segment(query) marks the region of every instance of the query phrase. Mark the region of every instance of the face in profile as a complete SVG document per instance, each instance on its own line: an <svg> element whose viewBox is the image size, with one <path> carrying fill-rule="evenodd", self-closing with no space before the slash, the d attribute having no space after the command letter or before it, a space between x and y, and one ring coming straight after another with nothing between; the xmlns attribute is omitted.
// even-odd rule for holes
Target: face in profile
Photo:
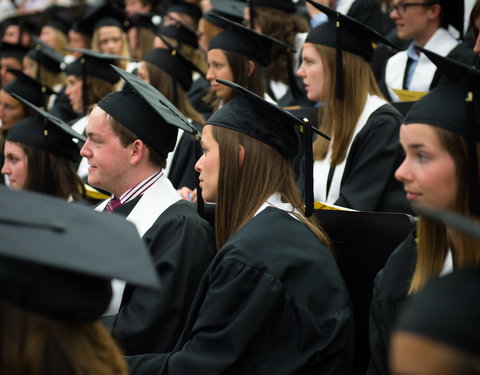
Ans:
<svg viewBox="0 0 480 375"><path fill-rule="evenodd" d="M70 104L73 110L79 113L83 112L84 108L83 102L82 85L83 85L82 80L78 77L70 74L67 78L67 86L65 92L70 102Z"/></svg>
<svg viewBox="0 0 480 375"><path fill-rule="evenodd" d="M3 130L8 130L17 122L25 117L26 115L24 108L20 101L19 101L14 98L9 94L2 89L0 92L0 119Z"/></svg>
<svg viewBox="0 0 480 375"><path fill-rule="evenodd" d="M455 163L451 155L442 144L434 126L424 124L410 124L400 126L400 143L405 152L405 159L394 174L396 178L403 183L407 198L410 202L450 211L455 211L458 192L458 180Z"/></svg>
<svg viewBox="0 0 480 375"><path fill-rule="evenodd" d="M203 130L201 144L203 154L197 162L195 166L195 170L200 173L199 178L199 185L202 189L202 196L205 201L210 202L216 202L217 198L218 182L220 165L219 154L219 146L216 140L213 138L211 125L206 125Z"/></svg>
<svg viewBox="0 0 480 375"><path fill-rule="evenodd" d="M8 176L9 186L13 189L17 190L21 190L25 189L28 171L28 159L27 155L21 147L16 142L6 141L4 148L4 163L1 170L1 174Z"/></svg>
<svg viewBox="0 0 480 375"><path fill-rule="evenodd" d="M227 98L230 93L232 89L224 85L220 84L215 81L217 79L221 79L231 81L233 81L233 73L229 64L226 56L223 50L217 49L212 49L208 51L207 59L209 67L206 76L207 80L209 80L211 88L215 94L218 98L223 99Z"/></svg>
<svg viewBox="0 0 480 375"><path fill-rule="evenodd" d="M325 101L326 97L325 93L326 81L327 77L325 67L321 58L321 57L314 44L310 43L305 43L302 52L302 61L301 65L297 71L297 75L302 78L307 93L307 97L309 100L318 102Z"/></svg>

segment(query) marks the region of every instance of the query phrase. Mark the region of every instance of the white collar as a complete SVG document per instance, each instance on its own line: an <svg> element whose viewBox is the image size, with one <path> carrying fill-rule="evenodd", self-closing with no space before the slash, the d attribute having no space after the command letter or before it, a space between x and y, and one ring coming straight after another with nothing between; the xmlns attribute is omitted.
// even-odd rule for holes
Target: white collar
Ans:
<svg viewBox="0 0 480 375"><path fill-rule="evenodd" d="M287 212L291 214L294 217L293 213L300 214L300 212L296 209L295 209L291 203L286 203L281 200L281 196L280 193L275 193L268 197L267 199L257 211L254 215L255 216L262 212L264 210L268 207L274 207Z"/></svg>
<svg viewBox="0 0 480 375"><path fill-rule="evenodd" d="M448 249L448 252L445 258L444 264L442 270L439 275L440 276L444 276L449 274L453 272L453 258L452 253L450 249Z"/></svg>

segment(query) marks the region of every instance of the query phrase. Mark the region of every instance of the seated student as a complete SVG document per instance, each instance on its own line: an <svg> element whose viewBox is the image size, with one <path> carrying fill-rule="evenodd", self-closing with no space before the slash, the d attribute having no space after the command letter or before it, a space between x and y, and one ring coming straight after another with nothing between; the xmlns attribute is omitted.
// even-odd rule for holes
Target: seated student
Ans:
<svg viewBox="0 0 480 375"><path fill-rule="evenodd" d="M80 160L79 145L71 138L82 139L83 137L74 131L68 124L62 123L63 126L57 125L62 122L47 113L29 104L34 109L42 114L35 117L28 117L19 121L11 128L6 137L2 148L3 150L4 161L0 172L8 177L10 187L14 189L34 191L51 195L68 200L77 200L85 197L85 190L82 183L73 166L72 162L76 162Z"/></svg>
<svg viewBox="0 0 480 375"><path fill-rule="evenodd" d="M232 89L238 90L238 95L209 118L203 130L202 145L204 153L197 163L204 201L216 202L216 235L219 251L208 268L200 285L183 332L173 351L169 353L136 356L128 358L132 374L277 374L350 374L353 355L353 320L347 291L332 254L327 247L328 239L316 221L306 216L302 200L294 179L290 161L300 148L294 128L305 123L287 112L233 83L222 81Z"/></svg>
<svg viewBox="0 0 480 375"><path fill-rule="evenodd" d="M140 62L138 70L138 76L143 80L150 84L166 97L190 121L200 130L204 122L202 115L197 112L192 106L187 98L186 93L192 84L192 70L196 68L176 49L169 49L158 48L150 51L145 55L143 61ZM180 129L174 151L168 155L165 172L171 182L176 189L186 186L190 189L194 189L198 180L198 176L194 169L196 159L200 153L198 142L189 134Z"/></svg>
<svg viewBox="0 0 480 375"><path fill-rule="evenodd" d="M164 21L168 24L174 24L179 21L181 22L193 30L197 30L198 26L198 22L202 15L202 12L199 6L193 2L189 1L178 0L174 0L167 7L165 11Z"/></svg>
<svg viewBox="0 0 480 375"><path fill-rule="evenodd" d="M104 320L127 355L154 352L160 353L172 350L181 332L200 280L214 253L214 243L212 230L209 224L199 216L193 204L183 201L164 173L167 155L173 150L177 139L177 126L188 132L193 132L193 126L172 106L158 91L135 76L117 68L129 85L129 89L107 95L94 107L89 117L86 131L87 139L80 153L88 161L88 183L111 193L112 197L97 205L96 210L114 212L135 223L140 235L148 246L161 282L161 290L153 292L127 284L118 286L115 292L114 299Z"/></svg>
<svg viewBox="0 0 480 375"><path fill-rule="evenodd" d="M51 89L43 85L38 81L26 75L19 70L9 69L9 72L17 77L0 90L0 119L1 123L0 134L0 139L4 139L11 128L14 124L24 118L34 116L35 112L30 108L16 99L10 94L14 93L21 96L37 106L45 108L49 95L54 94Z"/></svg>
<svg viewBox="0 0 480 375"><path fill-rule="evenodd" d="M403 117L383 98L377 85L369 62L373 55L372 42L391 44L373 30L351 18L311 1L306 0L328 15L329 21L312 30L307 37L302 52L302 63L296 74L302 78L306 88L308 99L319 103L318 113L321 131L332 137L332 143L319 138L315 140L313 152L314 158L314 192L315 200L358 210L384 212L411 212L410 204L406 199L401 185L394 177L394 171L401 162L403 154L398 142L398 131ZM338 40L337 33L341 33L342 37ZM336 30L338 22L340 31Z"/></svg>
<svg viewBox="0 0 480 375"><path fill-rule="evenodd" d="M453 60L448 61L437 55L442 64L436 63L439 68L444 64L448 64L442 71L459 76L456 72L463 69L462 75L470 77L464 82L447 84L438 87L413 105L400 129L400 142L406 154L405 159L396 172L395 177L404 184L407 199L413 204L426 205L438 209L449 210L475 220L480 216L478 184L479 175L478 164L478 130L480 126L480 113L478 80L480 73L467 66L461 66ZM372 299L369 325L371 357L368 374L388 374L388 348L391 331L400 310L406 299L420 291L430 279L464 267L480 265L479 239L460 232L450 225L445 225L420 215L417 226L417 241L411 236L392 253L383 270L377 275ZM471 96L474 100L469 102L464 99Z"/></svg>
<svg viewBox="0 0 480 375"><path fill-rule="evenodd" d="M480 313L480 306L478 295L480 288L480 268L474 268L456 271L451 274L432 281L407 304L396 325L391 340L391 362L390 366L392 375L429 375L433 374L452 375L480 375L480 321L478 317Z"/></svg>
<svg viewBox="0 0 480 375"><path fill-rule="evenodd" d="M62 55L67 55L68 51L64 48L68 46L68 32L70 29L72 22L72 17L70 13L69 8L53 5L44 12L48 17L48 21L42 27L40 31L39 40L48 45Z"/></svg>
<svg viewBox="0 0 480 375"><path fill-rule="evenodd" d="M450 24L461 32L463 27L463 1L451 1L447 0L431 1L424 0L411 3L401 0L396 0L389 16L395 21L398 38L405 40L412 40L408 48L395 54L387 60L383 79L380 85L384 94L393 102L401 101L399 90L405 90L423 93L427 92L438 85L440 76L435 65L424 55L414 49L415 45L425 48L443 56L447 56L470 65L473 61L474 57L469 48L460 42L448 29ZM460 6L462 19L461 26L457 25L456 17L459 13Z"/></svg>
<svg viewBox="0 0 480 375"><path fill-rule="evenodd" d="M22 70L22 65L23 59L25 55L29 50L29 48L20 45L12 44L3 41L0 45L0 88L3 87L16 77L14 74L8 72L8 69L13 69Z"/></svg>
<svg viewBox="0 0 480 375"><path fill-rule="evenodd" d="M252 28L256 31L277 39L291 47L291 51L285 52L285 48L278 45L274 45L272 53L272 63L267 67L268 77L268 92L277 103L283 106L306 105L311 105L305 96L305 91L297 88L292 89L295 78L294 72L298 67L301 47L310 29L307 20L295 14L296 6L292 0L280 0L275 1L263 0L251 0L251 7L247 6L244 10L244 20L249 25L251 24L250 13L253 9L254 15L253 26Z"/></svg>
<svg viewBox="0 0 480 375"><path fill-rule="evenodd" d="M45 375L83 374L94 375L128 375L128 370L120 350L99 319L107 307L112 296L111 279L115 278L151 288L159 287L151 261L133 226L115 217L99 214L87 208L35 193L16 191L0 186L0 230L2 241L0 255L0 374Z"/></svg>

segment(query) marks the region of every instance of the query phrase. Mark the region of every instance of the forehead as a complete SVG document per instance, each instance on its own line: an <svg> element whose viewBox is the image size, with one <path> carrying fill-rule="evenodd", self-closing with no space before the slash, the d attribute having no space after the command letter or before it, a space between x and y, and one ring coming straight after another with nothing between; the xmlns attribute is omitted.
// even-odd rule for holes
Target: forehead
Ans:
<svg viewBox="0 0 480 375"><path fill-rule="evenodd" d="M226 56L222 49L212 49L208 51L208 60L215 60L226 61Z"/></svg>
<svg viewBox="0 0 480 375"><path fill-rule="evenodd" d="M115 26L103 26L98 29L99 37L106 37L121 36L122 30Z"/></svg>
<svg viewBox="0 0 480 375"><path fill-rule="evenodd" d="M11 154L25 154L25 153L21 147L20 146L20 145L15 142L9 141L7 140L5 143L4 149L4 153L6 154L10 153Z"/></svg>
<svg viewBox="0 0 480 375"><path fill-rule="evenodd" d="M102 134L113 133L109 124L107 120L107 114L104 110L97 106L92 111L89 116L87 127L87 133Z"/></svg>
<svg viewBox="0 0 480 375"><path fill-rule="evenodd" d="M5 91L4 90L0 90L0 101L6 103L8 103L12 105L19 105L20 107L20 102L15 99L9 94Z"/></svg>

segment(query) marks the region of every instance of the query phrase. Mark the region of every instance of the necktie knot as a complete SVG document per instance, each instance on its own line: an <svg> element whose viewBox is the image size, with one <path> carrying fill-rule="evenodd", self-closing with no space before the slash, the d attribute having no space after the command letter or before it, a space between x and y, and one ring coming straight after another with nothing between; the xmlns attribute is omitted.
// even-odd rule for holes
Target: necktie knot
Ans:
<svg viewBox="0 0 480 375"><path fill-rule="evenodd" d="M117 209L122 204L119 198L118 197L114 197L114 198L110 200L110 201L107 205L105 209L106 211L111 212Z"/></svg>

